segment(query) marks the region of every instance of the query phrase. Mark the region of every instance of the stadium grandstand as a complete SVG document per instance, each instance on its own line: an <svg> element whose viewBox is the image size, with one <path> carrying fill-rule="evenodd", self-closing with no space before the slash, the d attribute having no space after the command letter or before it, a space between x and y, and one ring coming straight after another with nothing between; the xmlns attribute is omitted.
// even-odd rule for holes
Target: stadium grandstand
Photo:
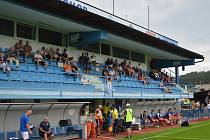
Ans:
<svg viewBox="0 0 210 140"><path fill-rule="evenodd" d="M126 103L130 103L134 111L134 115L137 119L144 110L148 111L152 109L156 110L161 109L164 114L169 108L175 108L180 109L180 99L191 98L194 96L179 85L179 68L191 65L204 60L203 56L179 46L178 41L165 36L102 10L83 2L74 0L0 0L0 110L0 140L6 139L10 137L19 137L19 121L21 114L28 109L32 109L34 113L31 117L32 124L37 128L43 117L47 115L56 133L61 134L65 134L65 129L59 125L60 120L72 119L74 134L83 138L83 126L88 117L84 117L84 109L87 113L86 116L93 113L99 104L105 105L106 103L117 104L119 111L122 111ZM33 133L34 137L38 133Z"/></svg>

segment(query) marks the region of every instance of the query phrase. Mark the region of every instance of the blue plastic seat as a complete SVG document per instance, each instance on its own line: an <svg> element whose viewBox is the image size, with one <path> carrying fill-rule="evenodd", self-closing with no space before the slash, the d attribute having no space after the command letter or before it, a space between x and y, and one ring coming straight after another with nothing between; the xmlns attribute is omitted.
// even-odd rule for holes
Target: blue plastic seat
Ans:
<svg viewBox="0 0 210 140"><path fill-rule="evenodd" d="M17 138L17 134L15 130L10 130L12 131L8 131L7 134L7 138L8 140L12 138Z"/></svg>
<svg viewBox="0 0 210 140"><path fill-rule="evenodd" d="M62 135L66 134L65 129L64 127L56 127L55 130L55 135Z"/></svg>
<svg viewBox="0 0 210 140"><path fill-rule="evenodd" d="M4 140L5 138L5 133L2 131L0 131L0 140Z"/></svg>

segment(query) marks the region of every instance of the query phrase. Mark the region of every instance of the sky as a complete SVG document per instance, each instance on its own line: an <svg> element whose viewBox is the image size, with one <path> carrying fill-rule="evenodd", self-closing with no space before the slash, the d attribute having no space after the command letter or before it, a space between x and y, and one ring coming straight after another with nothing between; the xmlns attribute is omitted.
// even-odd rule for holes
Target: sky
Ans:
<svg viewBox="0 0 210 140"><path fill-rule="evenodd" d="M142 26L147 27L147 20L148 14L147 10L148 4L150 7L150 29L161 34L176 40L179 42L179 46L203 55L205 57L205 61L192 66L187 66L184 71L180 70L180 75L185 74L194 71L206 71L210 70L210 17L210 0L114 0L114 9L115 15L119 16L125 19L127 14L127 20L134 22ZM80 0L82 1L109 12L112 13L113 9L113 0Z"/></svg>

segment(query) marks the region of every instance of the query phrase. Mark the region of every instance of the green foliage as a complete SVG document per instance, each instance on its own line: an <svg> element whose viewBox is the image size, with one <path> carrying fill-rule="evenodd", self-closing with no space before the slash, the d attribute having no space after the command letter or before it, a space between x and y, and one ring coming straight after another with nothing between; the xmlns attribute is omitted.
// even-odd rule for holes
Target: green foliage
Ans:
<svg viewBox="0 0 210 140"><path fill-rule="evenodd" d="M210 82L210 71L205 72L203 71L201 72L194 72L188 73L185 75L181 75L180 78L180 83L186 85L190 85L205 84L209 84Z"/></svg>

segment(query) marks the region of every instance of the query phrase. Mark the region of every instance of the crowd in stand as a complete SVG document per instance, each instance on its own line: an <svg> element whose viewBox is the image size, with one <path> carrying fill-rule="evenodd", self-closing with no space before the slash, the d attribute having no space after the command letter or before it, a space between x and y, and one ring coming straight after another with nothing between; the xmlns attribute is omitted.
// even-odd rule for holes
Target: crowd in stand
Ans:
<svg viewBox="0 0 210 140"><path fill-rule="evenodd" d="M0 68L5 72L7 72L11 71L11 67L10 67L12 63L16 63L15 64L18 69L19 65L19 58L22 57L24 62L28 57L33 58L33 62L38 65L36 66L42 65L46 70L49 64L49 61L56 61L58 65L58 67L62 67L65 73L69 75L77 73L81 72L80 71L79 66L78 68L77 63L74 59L74 57L68 55L67 51L65 48L62 52L59 48L56 49L52 47L48 49L48 48L43 47L35 52L35 53L32 52L32 48L27 40L24 46L22 39L18 41L18 42L5 53L1 52L0 55ZM122 76L125 77L137 78L141 83L146 84L144 85L150 84L150 77L155 80L161 81L160 82L160 87L163 87L171 83L175 83L173 78L168 75L167 73L163 72L161 72L161 69L152 69L149 73L149 74L145 71L143 71L140 62L137 68L133 66L130 61L124 60L123 62L119 63L116 58L114 61L113 58L108 58L105 62L105 64L102 70L102 76L106 76L110 77L114 80L120 79ZM92 54L89 58L88 53L82 53L82 54L78 59L78 63L82 65L84 70L84 74L89 74L93 66L97 66L96 58ZM78 74L76 76L78 78Z"/></svg>

